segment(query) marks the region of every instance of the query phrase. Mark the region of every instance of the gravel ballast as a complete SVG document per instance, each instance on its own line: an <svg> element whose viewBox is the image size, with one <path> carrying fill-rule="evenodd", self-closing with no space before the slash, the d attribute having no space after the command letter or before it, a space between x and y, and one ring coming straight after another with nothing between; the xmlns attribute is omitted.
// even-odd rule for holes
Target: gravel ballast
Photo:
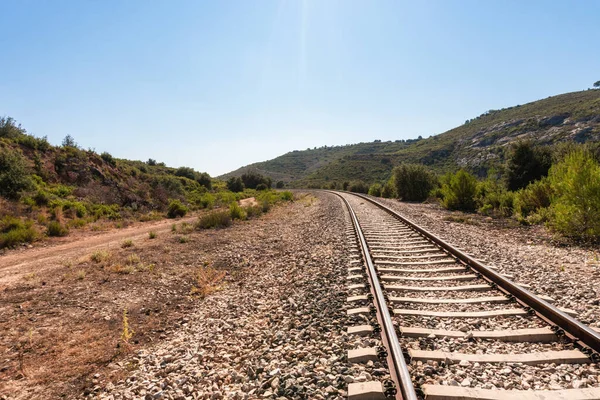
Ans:
<svg viewBox="0 0 600 400"><path fill-rule="evenodd" d="M385 375L386 371L379 365L352 366L345 362L347 349L370 344L374 339L356 338L348 340L346 308L348 258L346 252L349 242L344 234L345 218L340 199L320 192L315 198L306 197L278 211L281 219L268 218L253 221L252 235L224 245L218 255L221 259L244 260L244 266L239 272L242 279L200 302L173 335L155 346L141 350L120 365L132 366L133 371L123 380L98 386L97 390L87 396L104 399L189 399L308 398L315 399L344 398L348 382L371 380L373 374Z"/></svg>

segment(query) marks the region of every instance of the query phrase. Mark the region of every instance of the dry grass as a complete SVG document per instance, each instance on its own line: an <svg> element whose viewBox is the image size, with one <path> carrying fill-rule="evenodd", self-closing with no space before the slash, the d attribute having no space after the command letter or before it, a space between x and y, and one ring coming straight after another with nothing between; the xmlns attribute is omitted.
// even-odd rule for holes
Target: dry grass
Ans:
<svg viewBox="0 0 600 400"><path fill-rule="evenodd" d="M209 265L205 265L199 268L196 277L196 285L192 287L191 294L203 298L211 294L216 292L222 288L223 281L225 277L225 272L217 270Z"/></svg>
<svg viewBox="0 0 600 400"><path fill-rule="evenodd" d="M110 258L110 253L107 251L103 250L99 250L92 253L90 256L91 261L98 263L104 262Z"/></svg>
<svg viewBox="0 0 600 400"><path fill-rule="evenodd" d="M121 243L121 247L124 248L129 248L134 246L133 240L131 239L126 239Z"/></svg>

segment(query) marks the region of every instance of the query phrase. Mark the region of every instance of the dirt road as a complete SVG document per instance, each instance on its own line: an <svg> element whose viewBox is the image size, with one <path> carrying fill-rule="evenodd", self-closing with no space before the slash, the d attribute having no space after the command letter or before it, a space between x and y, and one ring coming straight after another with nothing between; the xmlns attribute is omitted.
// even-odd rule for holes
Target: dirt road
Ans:
<svg viewBox="0 0 600 400"><path fill-rule="evenodd" d="M158 221L140 222L123 229L114 229L106 232L91 234L91 232L76 232L68 237L53 240L45 243L38 247L10 251L6 254L0 256L0 290L27 275L45 272L62 265L70 260L75 260L87 256L95 250L119 247L124 239L130 239L134 241L146 240L150 231L158 233L169 231L174 223L186 222L191 223L195 221L197 216L178 219L170 219Z"/></svg>

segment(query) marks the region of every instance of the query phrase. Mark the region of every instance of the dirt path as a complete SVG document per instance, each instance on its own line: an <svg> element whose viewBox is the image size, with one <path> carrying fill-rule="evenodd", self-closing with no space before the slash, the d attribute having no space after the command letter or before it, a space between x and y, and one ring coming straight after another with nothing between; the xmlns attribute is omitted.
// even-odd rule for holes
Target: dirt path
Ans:
<svg viewBox="0 0 600 400"><path fill-rule="evenodd" d="M44 272L63 265L67 260L78 259L91 253L95 250L119 247L124 239L130 239L137 241L148 238L148 232L153 231L157 233L169 231L174 223L186 222L191 223L195 221L197 216L173 220L169 219L158 221L142 222L123 229L116 229L90 236L85 232L78 232L68 237L55 240L51 243L46 243L40 247L10 252L0 257L0 290L29 274Z"/></svg>

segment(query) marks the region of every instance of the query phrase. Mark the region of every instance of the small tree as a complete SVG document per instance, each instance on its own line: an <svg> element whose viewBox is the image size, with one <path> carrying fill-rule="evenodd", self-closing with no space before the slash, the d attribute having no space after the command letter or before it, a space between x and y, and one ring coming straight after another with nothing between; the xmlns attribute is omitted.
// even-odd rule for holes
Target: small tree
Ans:
<svg viewBox="0 0 600 400"><path fill-rule="evenodd" d="M75 140L71 135L66 135L62 142L62 146L65 147L72 147L77 148L78 145L77 144Z"/></svg>
<svg viewBox="0 0 600 400"><path fill-rule="evenodd" d="M474 211L476 207L476 202L475 198L477 191L477 179L473 175L462 169L455 174L448 175L445 182L442 187L443 198L442 205L451 210Z"/></svg>
<svg viewBox="0 0 600 400"><path fill-rule="evenodd" d="M598 81L596 81L593 85L594 88L600 88L600 80Z"/></svg>
<svg viewBox="0 0 600 400"><path fill-rule="evenodd" d="M551 212L550 221L550 226L562 234L581 240L600 240L600 164L596 162L590 153L583 149L578 149L565 157L565 159L552 167L548 177L554 193L550 207Z"/></svg>
<svg viewBox="0 0 600 400"><path fill-rule="evenodd" d="M382 185L378 183L373 183L369 188L368 194L377 197L381 197L382 187Z"/></svg>
<svg viewBox="0 0 600 400"><path fill-rule="evenodd" d="M0 150L0 195L8 198L15 199L19 197L19 192L28 188L31 186L31 181L24 158L20 154L15 151L5 150Z"/></svg>
<svg viewBox="0 0 600 400"><path fill-rule="evenodd" d="M429 171L425 166L418 164L402 164L393 170L393 178L397 196L401 199L407 201L422 201L426 200L429 194L436 184L437 179L434 174Z"/></svg>
<svg viewBox="0 0 600 400"><path fill-rule="evenodd" d="M276 188L279 189L284 188L285 184L283 181L278 181L276 184Z"/></svg>
<svg viewBox="0 0 600 400"><path fill-rule="evenodd" d="M362 181L358 180L359 181L354 181L349 185L348 189L350 192L361 193L367 194L369 189L368 185Z"/></svg>
<svg viewBox="0 0 600 400"><path fill-rule="evenodd" d="M244 186L243 182L240 177L230 177L227 182L227 189L233 192L241 192L244 190Z"/></svg>
<svg viewBox="0 0 600 400"><path fill-rule="evenodd" d="M524 188L530 183L547 175L550 167L552 159L550 151L546 148L533 146L531 142L525 141L519 141L511 146L510 152L507 160L506 171L506 182L508 190L515 191Z"/></svg>

